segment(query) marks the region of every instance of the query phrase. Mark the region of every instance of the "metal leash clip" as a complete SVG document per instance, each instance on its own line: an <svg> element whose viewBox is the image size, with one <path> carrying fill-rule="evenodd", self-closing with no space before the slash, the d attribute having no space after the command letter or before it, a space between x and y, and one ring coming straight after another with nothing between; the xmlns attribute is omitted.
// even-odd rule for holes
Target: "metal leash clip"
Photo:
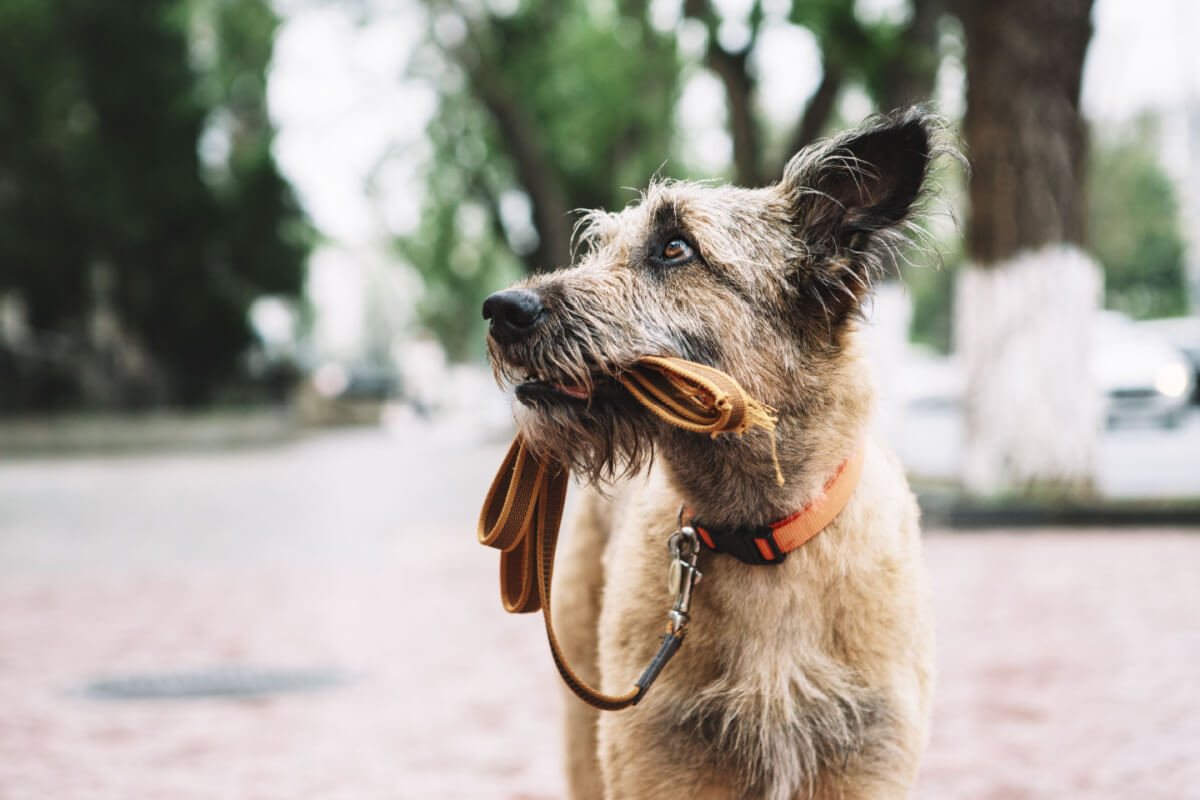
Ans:
<svg viewBox="0 0 1200 800"><path fill-rule="evenodd" d="M668 539L668 547L672 560L669 570L668 589L675 597L674 605L669 614L672 626L672 633L680 633L690 620L689 611L694 586L702 578L702 573L697 567L700 550L700 545L697 533L691 525L683 525L681 511L679 529Z"/></svg>
<svg viewBox="0 0 1200 800"><path fill-rule="evenodd" d="M681 508L678 528L668 539L668 548L672 559L667 587L675 597L673 608L669 612L670 630L663 635L658 651L636 683L639 692L633 702L638 703L669 661L679 649L685 634L685 628L690 620L689 612L694 584L703 576L697 567L700 549L699 537L693 527L682 523L683 508Z"/></svg>

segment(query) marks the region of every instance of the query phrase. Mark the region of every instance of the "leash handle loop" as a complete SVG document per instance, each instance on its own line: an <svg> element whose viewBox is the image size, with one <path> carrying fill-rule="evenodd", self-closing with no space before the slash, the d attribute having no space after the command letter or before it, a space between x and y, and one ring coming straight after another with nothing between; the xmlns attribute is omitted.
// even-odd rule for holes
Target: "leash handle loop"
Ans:
<svg viewBox="0 0 1200 800"><path fill-rule="evenodd" d="M619 378L623 385L638 401L666 422L691 432L715 434L730 432L741 433L752 424L765 424L757 417L748 420L748 411L755 405L773 425L772 410L753 401L734 380L724 373L706 366L671 358L647 357L639 361L637 367Z"/></svg>
<svg viewBox="0 0 1200 800"><path fill-rule="evenodd" d="M568 470L552 462L545 462L529 449L523 437L519 436L513 442L489 491L480 516L477 535L481 543L501 550L501 595L504 608L511 613L529 613L541 609L554 662L565 684L585 702L601 710L619 710L637 702L644 691L640 686L620 696L607 695L588 685L567 663L553 627L550 602L554 559L568 479Z"/></svg>

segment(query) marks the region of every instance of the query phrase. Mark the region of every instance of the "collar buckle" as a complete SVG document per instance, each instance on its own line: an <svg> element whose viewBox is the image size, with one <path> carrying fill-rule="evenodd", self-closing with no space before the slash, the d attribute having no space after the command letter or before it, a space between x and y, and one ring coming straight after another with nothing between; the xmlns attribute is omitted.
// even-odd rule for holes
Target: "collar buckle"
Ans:
<svg viewBox="0 0 1200 800"><path fill-rule="evenodd" d="M775 537L775 530L769 525L746 526L725 530L705 527L700 523L693 521L692 523L704 544L716 552L730 554L744 563L755 565L774 565L782 563L787 558L787 553L781 549Z"/></svg>

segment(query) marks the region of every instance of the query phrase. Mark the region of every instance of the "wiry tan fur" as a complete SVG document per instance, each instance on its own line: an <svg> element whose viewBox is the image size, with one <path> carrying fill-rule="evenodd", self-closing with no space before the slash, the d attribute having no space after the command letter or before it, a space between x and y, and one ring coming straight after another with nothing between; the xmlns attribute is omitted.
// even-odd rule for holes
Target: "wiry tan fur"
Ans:
<svg viewBox="0 0 1200 800"><path fill-rule="evenodd" d="M862 479L848 506L827 529L778 565L752 566L705 550L685 644L641 703L623 712L600 713L567 695L567 768L573 798L890 798L908 795L926 739L933 665L933 631L922 567L917 508L895 456L869 432L871 388L856 341L859 307L884 254L902 238L928 180L929 163L942 151L936 121L916 108L892 115L796 155L778 185L754 190L660 181L622 213L589 213L581 227L582 254L576 266L524 282L546 309L530 336L504 345L490 337L489 349L498 377L516 384L527 378L590 387L589 400L519 390L518 426L534 447L569 462L602 489L586 496L564 540L556 578L556 623L571 662L586 679L614 694L628 689L655 652L673 599L666 588L667 541L682 503L713 525L767 524L805 506L861 441L867 447ZM666 426L633 402L612 378L646 355L678 356L712 365L733 375L753 396L779 410L778 453L786 483L777 486L767 432L712 439ZM658 261L665 240L682 235L698 256L686 265Z"/></svg>

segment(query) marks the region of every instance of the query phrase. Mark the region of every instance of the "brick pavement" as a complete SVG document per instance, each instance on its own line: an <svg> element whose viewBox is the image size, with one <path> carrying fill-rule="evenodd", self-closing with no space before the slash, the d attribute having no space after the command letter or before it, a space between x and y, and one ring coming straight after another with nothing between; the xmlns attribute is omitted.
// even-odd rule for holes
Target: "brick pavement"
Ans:
<svg viewBox="0 0 1200 800"><path fill-rule="evenodd" d="M341 438L227 457L0 464L0 714L0 800L188 798L552 798L562 796L557 725L559 691L537 619L504 616L497 604L494 555L473 543L474 488L483 487L501 448L443 447L444 459L412 466L415 443ZM933 533L926 540L939 614L939 686L933 735L917 798L1200 798L1200 580L1200 531ZM234 663L281 667L334 666L354 676L347 687L263 699L107 702L82 697L74 690L97 676ZM152 543L143 532L128 540L134 489L182 496L193 526ZM221 512L262 495L291 523L281 532L257 533L268 516ZM472 501L429 507L435 482ZM341 547L320 534L350 506ZM168 504L144 506L146 515L181 513ZM208 525L215 529L207 545L192 541ZM44 503L58 494L63 509L46 511ZM92 525L54 527L59 518Z"/></svg>

